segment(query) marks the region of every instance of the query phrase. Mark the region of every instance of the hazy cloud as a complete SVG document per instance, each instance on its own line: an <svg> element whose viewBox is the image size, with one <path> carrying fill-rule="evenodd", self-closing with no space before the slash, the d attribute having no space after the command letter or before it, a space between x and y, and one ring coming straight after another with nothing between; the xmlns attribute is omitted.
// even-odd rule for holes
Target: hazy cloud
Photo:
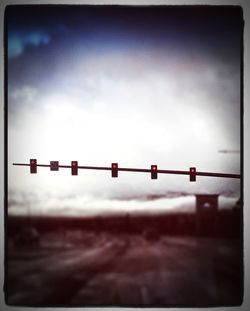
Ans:
<svg viewBox="0 0 250 311"><path fill-rule="evenodd" d="M8 100L10 104L18 105L19 102L20 104L20 105L24 106L28 104L33 102L37 94L37 90L33 87L29 86L22 86L24 87L20 88L9 89L8 96L9 94L9 98Z"/></svg>
<svg viewBox="0 0 250 311"><path fill-rule="evenodd" d="M8 211L10 215L67 215L90 216L105 214L141 213L151 214L160 213L184 212L191 213L195 212L195 196L191 195L168 198L162 198L151 200L140 200L135 199L131 200L112 200L99 197L91 197L90 195L62 196L52 196L40 193L39 196L35 196L31 193L27 195L19 192L12 192L9 196L9 206ZM229 209L233 208L237 200L237 197L231 197L219 196L219 209Z"/></svg>

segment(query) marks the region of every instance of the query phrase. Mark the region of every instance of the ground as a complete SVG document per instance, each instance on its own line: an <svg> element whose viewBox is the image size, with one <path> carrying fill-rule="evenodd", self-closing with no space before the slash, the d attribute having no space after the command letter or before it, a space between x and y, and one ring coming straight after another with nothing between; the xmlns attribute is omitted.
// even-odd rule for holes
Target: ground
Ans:
<svg viewBox="0 0 250 311"><path fill-rule="evenodd" d="M76 232L68 232L63 234L50 233L42 236L39 245L15 245L13 241L9 240L8 257L6 268L7 302L14 305L65 306L91 306L95 305L104 306L187 306L236 305L240 303L242 286L241 271L240 241L236 239L226 239L166 236L156 237L117 235L105 233L100 234Z"/></svg>

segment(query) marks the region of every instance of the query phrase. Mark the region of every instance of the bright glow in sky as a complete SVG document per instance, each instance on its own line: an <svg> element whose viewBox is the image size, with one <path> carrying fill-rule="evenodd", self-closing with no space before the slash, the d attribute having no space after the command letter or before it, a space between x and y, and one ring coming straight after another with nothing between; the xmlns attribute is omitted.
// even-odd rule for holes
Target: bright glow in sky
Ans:
<svg viewBox="0 0 250 311"><path fill-rule="evenodd" d="M79 195L83 203L86 197L89 204L82 204L82 209L102 210L102 201L105 208L116 199L116 209L125 205L119 199L132 198L153 194L165 194L169 191L195 193L231 193L237 196L240 188L239 181L198 177L196 183L190 183L187 176L158 175L158 181L152 181L149 174L119 173L119 179L111 179L110 172L88 171L80 170L77 177L71 175L70 170L62 169L58 172L51 172L47 169L38 168L38 175L31 175L27 167L12 167L13 162L28 162L30 158L37 158L38 163L47 163L51 160L57 160L62 164L68 164L73 160L78 160L79 165L108 166L117 161L120 167L132 167L149 168L151 164L157 164L159 169L173 169L188 170L190 166L196 166L197 170L230 173L240 173L240 154L218 154L219 149L240 149L240 36L239 17L236 13L234 17L237 28L230 26L232 12L225 12L224 20L220 13L220 21L224 26L212 37L213 29L209 30L215 19L205 12L206 22L200 20L200 34L193 22L194 12L180 23L176 12L172 12L170 21L162 15L162 25L158 17L159 12L152 12L151 24L147 22L147 16L135 11L140 21L132 19L129 12L119 12L124 18L119 20L114 12L104 12L100 21L94 7L88 16L84 8L78 12L71 9L67 16L64 11L34 11L31 19L15 19L17 12L9 10L9 85L8 94L9 116L9 189L12 195L19 192L26 195L24 201L33 196L41 198L39 204L31 203L34 210L44 199L45 210L62 207L79 209ZM72 199L59 199L62 193ZM140 207L149 208L147 204L140 202ZM35 16L39 13L40 19L36 21ZM140 29L145 24L145 33ZM29 9L23 16L29 16ZM231 36L225 36L225 32L229 32ZM166 17L171 13L166 11Z"/></svg>

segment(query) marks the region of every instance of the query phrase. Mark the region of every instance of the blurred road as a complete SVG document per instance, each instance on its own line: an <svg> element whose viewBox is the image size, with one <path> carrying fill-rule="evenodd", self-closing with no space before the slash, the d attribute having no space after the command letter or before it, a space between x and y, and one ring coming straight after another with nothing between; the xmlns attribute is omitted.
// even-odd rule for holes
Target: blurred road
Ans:
<svg viewBox="0 0 250 311"><path fill-rule="evenodd" d="M241 299L240 244L239 240L227 240L186 237L165 237L149 240L141 236L113 236L104 234L100 236L94 236L90 239L77 240L74 238L61 241L55 237L49 237L43 239L40 246L36 248L22 248L10 245L9 249L7 271L8 303L16 305L63 306L82 306L86 305L115 306L202 306L239 304Z"/></svg>

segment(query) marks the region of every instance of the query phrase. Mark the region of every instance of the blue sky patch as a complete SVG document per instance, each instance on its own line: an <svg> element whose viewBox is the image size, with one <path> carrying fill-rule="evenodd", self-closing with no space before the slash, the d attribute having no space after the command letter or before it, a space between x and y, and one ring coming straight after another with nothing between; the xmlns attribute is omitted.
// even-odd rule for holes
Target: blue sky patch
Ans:
<svg viewBox="0 0 250 311"><path fill-rule="evenodd" d="M20 34L11 34L9 35L8 44L8 57L10 58L14 58L19 56L24 52L25 48L29 45L36 47L47 44L50 42L50 37L48 34L37 32L32 32L24 35Z"/></svg>

